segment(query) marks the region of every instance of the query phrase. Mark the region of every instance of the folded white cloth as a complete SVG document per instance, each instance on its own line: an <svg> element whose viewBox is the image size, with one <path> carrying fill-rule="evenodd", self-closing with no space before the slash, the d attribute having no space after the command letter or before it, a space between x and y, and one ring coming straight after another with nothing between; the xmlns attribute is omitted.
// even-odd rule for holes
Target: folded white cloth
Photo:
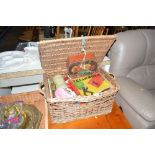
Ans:
<svg viewBox="0 0 155 155"><path fill-rule="evenodd" d="M13 72L29 70L39 69L43 69L41 67L40 59L39 56L38 47L27 47L23 49L26 52L18 51L8 51L0 53L0 73L4 73Z"/></svg>

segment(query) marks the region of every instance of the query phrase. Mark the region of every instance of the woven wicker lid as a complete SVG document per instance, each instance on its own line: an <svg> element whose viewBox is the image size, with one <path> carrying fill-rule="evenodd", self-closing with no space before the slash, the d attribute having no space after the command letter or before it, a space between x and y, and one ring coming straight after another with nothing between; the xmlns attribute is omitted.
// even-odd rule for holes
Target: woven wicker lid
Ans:
<svg viewBox="0 0 155 155"><path fill-rule="evenodd" d="M82 48L82 40L81 36L76 38L59 39L55 40L48 40L39 42L39 49L42 67L46 74L50 75L54 75L58 73L65 74L67 73L66 63L68 55L80 53ZM116 36L114 35L103 35L101 36L90 36L86 37L86 45L85 50L91 52L92 52L95 54L96 60L98 64L101 63L104 57L116 39Z"/></svg>

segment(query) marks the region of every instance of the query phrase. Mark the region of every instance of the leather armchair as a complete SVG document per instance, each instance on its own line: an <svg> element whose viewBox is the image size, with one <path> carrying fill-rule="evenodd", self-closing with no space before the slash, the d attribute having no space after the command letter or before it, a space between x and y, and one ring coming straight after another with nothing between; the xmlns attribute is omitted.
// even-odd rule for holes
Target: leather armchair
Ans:
<svg viewBox="0 0 155 155"><path fill-rule="evenodd" d="M128 119L131 124L133 128L155 128L155 30L148 30L145 29L141 30L131 30L123 32L116 34L117 38L116 41L110 50L109 55L111 62L110 72L114 74L116 77L120 86L120 90L116 98L117 101L121 106L124 113Z"/></svg>

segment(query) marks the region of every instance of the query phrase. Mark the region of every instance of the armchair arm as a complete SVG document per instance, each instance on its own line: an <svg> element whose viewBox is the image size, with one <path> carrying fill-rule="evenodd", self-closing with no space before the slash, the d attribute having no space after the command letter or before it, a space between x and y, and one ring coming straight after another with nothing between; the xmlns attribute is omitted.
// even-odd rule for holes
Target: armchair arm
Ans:
<svg viewBox="0 0 155 155"><path fill-rule="evenodd" d="M149 92L149 91L145 89L140 85L131 79L123 77L119 77L117 80L120 85L120 89L119 94L127 103L130 107L145 119L145 120L150 121L155 121L155 96Z"/></svg>

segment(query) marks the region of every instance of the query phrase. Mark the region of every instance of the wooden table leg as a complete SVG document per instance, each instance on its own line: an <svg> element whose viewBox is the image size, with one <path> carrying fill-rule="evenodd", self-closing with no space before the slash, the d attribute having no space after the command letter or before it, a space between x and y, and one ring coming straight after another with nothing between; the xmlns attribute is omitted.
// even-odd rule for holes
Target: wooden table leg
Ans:
<svg viewBox="0 0 155 155"><path fill-rule="evenodd" d="M60 26L57 26L56 31L56 39L59 39L60 37Z"/></svg>

